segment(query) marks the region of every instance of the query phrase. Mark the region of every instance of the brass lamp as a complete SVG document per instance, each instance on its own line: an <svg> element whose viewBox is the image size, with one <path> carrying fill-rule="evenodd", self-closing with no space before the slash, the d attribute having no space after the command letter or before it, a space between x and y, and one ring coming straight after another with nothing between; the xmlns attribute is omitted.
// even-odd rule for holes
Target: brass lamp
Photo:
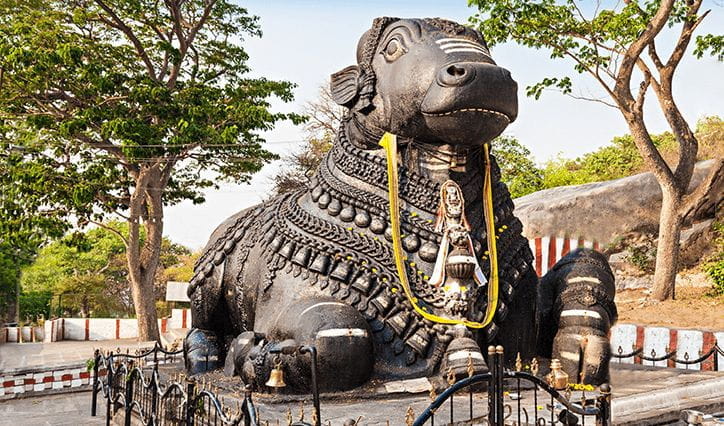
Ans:
<svg viewBox="0 0 724 426"><path fill-rule="evenodd" d="M559 359L551 359L550 372L546 377L549 385L557 390L562 390L567 388L569 378L567 373L563 371L561 363Z"/></svg>

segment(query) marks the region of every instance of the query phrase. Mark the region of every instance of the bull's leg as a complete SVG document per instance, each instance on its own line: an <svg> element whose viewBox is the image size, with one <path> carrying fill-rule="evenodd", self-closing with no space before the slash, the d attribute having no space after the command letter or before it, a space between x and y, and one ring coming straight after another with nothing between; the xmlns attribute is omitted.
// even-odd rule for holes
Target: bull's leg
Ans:
<svg viewBox="0 0 724 426"><path fill-rule="evenodd" d="M222 289L222 279L224 272L224 263L216 267L208 277L203 277L197 270L197 275L201 275L200 283L193 288L190 294L192 314L192 326L184 341L184 350L186 369L189 374L193 375L213 370L219 367L219 363L222 357L223 337L218 335L218 330L225 330L223 321L228 321L228 315L226 305L221 297Z"/></svg>
<svg viewBox="0 0 724 426"><path fill-rule="evenodd" d="M614 302L615 290L614 278L607 261L602 254L589 249L579 249L562 258L542 279L539 288L539 304L541 316L539 327L539 350L541 355L559 359L572 382L599 384L608 380L609 372L608 368L611 354L608 332L618 316Z"/></svg>
<svg viewBox="0 0 724 426"><path fill-rule="evenodd" d="M256 336L256 347L238 352L246 357L236 362L236 369L247 383L254 382L258 388L265 383L271 371L277 364L281 363L288 387L293 390L308 390L311 373L310 356L297 353L293 355L274 354L282 348L291 346L312 345L316 347L318 356L318 364L317 377L320 390L327 391L351 389L362 384L368 380L373 370L374 358L372 339L368 324L364 317L353 307L330 298L313 298L295 302L286 309L281 309L275 326L265 340ZM239 337L247 342L255 336L243 334ZM287 354L294 351L283 349Z"/></svg>

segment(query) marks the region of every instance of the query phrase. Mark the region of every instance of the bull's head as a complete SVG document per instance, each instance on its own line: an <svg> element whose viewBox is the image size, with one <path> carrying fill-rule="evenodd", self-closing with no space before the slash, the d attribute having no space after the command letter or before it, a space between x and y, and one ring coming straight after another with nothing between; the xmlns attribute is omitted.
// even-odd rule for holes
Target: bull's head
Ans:
<svg viewBox="0 0 724 426"><path fill-rule="evenodd" d="M336 102L350 109L365 128L379 134L384 131L430 143L445 143L457 145L480 145L499 135L517 116L517 85L507 70L495 65L481 33L452 22L440 19L413 19L377 18L372 27L360 39L357 51L358 65L348 67L332 75L331 92Z"/></svg>

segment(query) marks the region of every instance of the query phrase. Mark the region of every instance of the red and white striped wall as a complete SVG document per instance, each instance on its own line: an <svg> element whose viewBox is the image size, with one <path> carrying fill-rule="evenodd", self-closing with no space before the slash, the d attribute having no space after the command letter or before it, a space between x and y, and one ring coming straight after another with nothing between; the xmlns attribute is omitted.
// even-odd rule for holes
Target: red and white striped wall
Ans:
<svg viewBox="0 0 724 426"><path fill-rule="evenodd" d="M535 258L534 262L536 271L539 277L545 275L553 266L559 260L571 251L581 247L590 248L596 250L600 250L600 246L599 242L580 238L545 236L547 237L537 237L529 240L529 244Z"/></svg>
<svg viewBox="0 0 724 426"><path fill-rule="evenodd" d="M17 343L19 333L24 342L42 341L47 342L66 340L81 340L92 341L134 338L138 336L137 319L89 318L60 318L46 321L43 328L35 327L32 335L29 327L8 327L0 329L0 343ZM187 309L173 309L171 317L159 319L159 328L163 334L170 329L187 328L191 327L191 311Z"/></svg>
<svg viewBox="0 0 724 426"><path fill-rule="evenodd" d="M642 355L650 357L660 357L676 349L676 359L683 360L688 359L693 360L708 352L718 341L720 349L724 344L724 331L717 332L649 326L645 327L632 324L617 324L612 328L610 338L613 355L618 353L625 354L630 353L636 348L643 348ZM622 359L621 363L641 363L648 366L710 370L714 370L714 357L717 356L718 371L724 371L724 356L717 353L701 364L686 365L682 363L675 363L674 360L648 361L632 357ZM612 362L618 362L614 358Z"/></svg>
<svg viewBox="0 0 724 426"><path fill-rule="evenodd" d="M92 373L81 367L33 372L22 372L0 375L0 397L8 395L41 392L51 390L57 390L67 388L76 388L87 387L91 385L91 377ZM98 374L103 375L106 371L102 371Z"/></svg>

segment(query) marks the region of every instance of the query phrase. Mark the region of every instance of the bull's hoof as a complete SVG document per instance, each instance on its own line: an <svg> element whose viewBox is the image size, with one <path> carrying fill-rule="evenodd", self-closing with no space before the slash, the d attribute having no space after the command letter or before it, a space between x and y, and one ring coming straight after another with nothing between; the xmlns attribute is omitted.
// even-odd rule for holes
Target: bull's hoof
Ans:
<svg viewBox="0 0 724 426"><path fill-rule="evenodd" d="M189 331L184 342L184 351L187 374L194 375L213 370L219 367L219 350L216 335L210 331L193 328Z"/></svg>
<svg viewBox="0 0 724 426"><path fill-rule="evenodd" d="M579 329L564 329L560 330L554 341L553 352L553 358L559 359L564 370L569 376L569 381L587 384L598 385L609 381L609 362L611 355L609 342L605 335L595 334L596 330L591 329L585 330Z"/></svg>
<svg viewBox="0 0 724 426"><path fill-rule="evenodd" d="M237 376L242 374L244 364L249 354L254 347L264 336L252 331L245 331L235 338L231 343L228 350L224 366L224 374L228 376Z"/></svg>

